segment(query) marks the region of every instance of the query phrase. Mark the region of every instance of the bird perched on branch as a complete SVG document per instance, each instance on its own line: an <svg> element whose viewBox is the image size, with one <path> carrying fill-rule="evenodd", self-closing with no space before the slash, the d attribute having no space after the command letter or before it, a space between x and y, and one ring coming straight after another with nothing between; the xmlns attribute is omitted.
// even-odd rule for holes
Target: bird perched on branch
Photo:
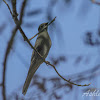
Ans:
<svg viewBox="0 0 100 100"><path fill-rule="evenodd" d="M47 25L49 24L47 23L42 23L39 27L38 29L39 33L39 34L36 40L34 48L35 48L44 59L46 58L49 52L51 45L51 40L47 31L48 26ZM28 72L27 77L24 84L22 92L25 96L26 93L32 78L39 66L43 63L43 59L37 54L38 53L33 50L32 56L31 59L31 64ZM47 27L45 27L46 25Z"/></svg>

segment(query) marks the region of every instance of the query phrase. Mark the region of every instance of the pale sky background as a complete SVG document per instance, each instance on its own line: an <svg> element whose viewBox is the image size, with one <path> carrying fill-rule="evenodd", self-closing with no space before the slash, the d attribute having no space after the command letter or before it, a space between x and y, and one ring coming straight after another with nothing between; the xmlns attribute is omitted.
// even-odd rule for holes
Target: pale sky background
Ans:
<svg viewBox="0 0 100 100"><path fill-rule="evenodd" d="M47 60L50 60L50 57L58 57L59 55L63 55L68 57L68 61L63 63L60 63L57 67L58 72L63 76L71 75L78 72L81 72L94 67L94 65L99 64L99 58L98 47L86 46L83 41L83 37L85 37L85 33L89 31L95 33L96 33L99 27L100 19L100 6L93 4L92 4L90 0L73 0L70 6L66 7L65 3L60 0L59 0L55 7L54 8L53 13L53 17L57 16L57 17L54 23L57 22L59 25L61 29L62 34L61 32L62 37L61 42L57 37L57 33L55 33L56 27L52 30L55 32L51 33L50 28L49 31L48 31L52 40L52 46L48 55ZM10 55L8 58L7 67L6 79L7 95L9 95L19 87L22 87L26 78L31 58L32 50L29 45L25 42L22 42L23 38L19 32L18 30L15 40L15 44L17 44L13 46L13 50L11 50ZM13 20L6 5L2 2L2 4L0 4L0 26L5 23L6 24L6 30L4 30L2 34L0 34L0 83L2 79L2 65L6 48L11 35L12 29L15 25ZM33 24L33 29L31 28L25 28L23 24L22 27L24 31L28 38L32 37L34 34L38 32L38 27L41 23L46 22L48 21L45 17L45 12L36 17L34 15L34 17L30 19L26 19L26 13L30 10L39 8L41 9L45 9L48 5L49 0L28 0L31 2L28 2L30 6L27 6L26 9L25 16L23 21L24 23L28 22L37 22L35 28ZM36 73L37 74L41 75L43 77L52 77L57 76L56 72L50 66L46 66L45 62L39 68ZM83 55L90 56L90 62L89 64L85 64L81 63L77 65L73 64L75 60L78 55ZM88 82L87 80L86 84L91 83L91 87L93 87L100 88L100 79L98 76L98 85L93 79ZM62 100L67 100L70 96L70 100L74 100L73 95L75 95L75 90L71 93L67 94L66 98ZM16 54L17 51L25 61L25 64L22 63ZM87 97L82 97L82 93L80 91L79 94L78 99L83 100L87 99L85 98ZM79 90L79 91L85 87L74 87ZM31 42L34 46L35 40L36 38L31 41ZM1 94L1 86L0 89L0 98L2 97ZM17 2L17 6L18 5L22 4L19 2ZM18 13L20 8L21 7L17 7Z"/></svg>

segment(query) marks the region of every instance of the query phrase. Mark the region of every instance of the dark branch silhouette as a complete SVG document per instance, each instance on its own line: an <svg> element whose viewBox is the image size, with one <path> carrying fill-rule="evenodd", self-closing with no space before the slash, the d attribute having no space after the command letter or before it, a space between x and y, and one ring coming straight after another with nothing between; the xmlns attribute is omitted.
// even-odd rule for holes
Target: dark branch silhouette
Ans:
<svg viewBox="0 0 100 100"><path fill-rule="evenodd" d="M59 76L60 77L65 81L69 82L71 84L78 86L88 86L91 84L89 83L90 84L85 84L83 85L74 83L69 80L65 79L64 77L59 74L54 65L53 66L50 62L46 61L45 60L39 53L32 45L26 36L20 25L19 21L17 17L18 15L16 9L16 0L13 0L12 4L13 8L13 14L11 13L12 16L16 25L17 25L17 27L22 35L25 41L27 41L27 42L31 47L31 48L35 50L35 51L41 58L46 64L52 66L56 72ZM6 3L5 3L8 7L8 8L10 11L11 12L9 5ZM55 18L50 22L52 23L55 19ZM6 0L2 0L4 1Z"/></svg>
<svg viewBox="0 0 100 100"><path fill-rule="evenodd" d="M3 66L5 66L3 67L2 94L3 95L3 100L6 100L6 86L5 86L5 81L6 81L6 68L7 66L6 65L7 64L8 55L9 55L11 49L14 42L14 38L15 38L16 32L17 32L18 28L17 26L14 29L12 33L12 35L8 43L8 45L6 50L6 53L5 53L5 58L4 58ZM19 20L21 25L22 24L22 18L24 13L24 8L25 8L26 0L23 3L22 5L21 13L20 13L20 20ZM5 0L3 0L4 2L7 4L9 10L10 10L11 15L13 15L13 13L15 14L15 10L17 10L15 8L13 9L14 12L12 13L8 4L5 2ZM13 1L16 1L16 0L12 0L13 2L16 5L16 2ZM16 7L16 6L15 6ZM16 13L17 14L17 13Z"/></svg>

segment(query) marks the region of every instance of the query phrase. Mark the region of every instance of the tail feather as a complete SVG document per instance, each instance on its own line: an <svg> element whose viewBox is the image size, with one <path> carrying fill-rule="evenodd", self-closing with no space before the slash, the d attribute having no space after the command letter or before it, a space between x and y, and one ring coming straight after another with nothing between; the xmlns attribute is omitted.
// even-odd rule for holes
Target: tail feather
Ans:
<svg viewBox="0 0 100 100"><path fill-rule="evenodd" d="M37 66L31 66L34 64L32 64L29 69L27 77L24 84L22 92L24 96L26 93L28 88L32 78L36 71L40 65L40 64Z"/></svg>

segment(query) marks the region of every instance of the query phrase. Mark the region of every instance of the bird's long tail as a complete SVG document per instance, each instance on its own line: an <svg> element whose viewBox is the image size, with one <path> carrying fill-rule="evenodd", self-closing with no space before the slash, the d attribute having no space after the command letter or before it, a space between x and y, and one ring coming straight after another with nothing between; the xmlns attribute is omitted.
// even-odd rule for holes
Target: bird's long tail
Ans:
<svg viewBox="0 0 100 100"><path fill-rule="evenodd" d="M33 65L32 63L29 69L28 74L23 87L22 93L25 95L26 93L32 78L36 71L40 65L41 64L35 64L34 66L34 62Z"/></svg>

